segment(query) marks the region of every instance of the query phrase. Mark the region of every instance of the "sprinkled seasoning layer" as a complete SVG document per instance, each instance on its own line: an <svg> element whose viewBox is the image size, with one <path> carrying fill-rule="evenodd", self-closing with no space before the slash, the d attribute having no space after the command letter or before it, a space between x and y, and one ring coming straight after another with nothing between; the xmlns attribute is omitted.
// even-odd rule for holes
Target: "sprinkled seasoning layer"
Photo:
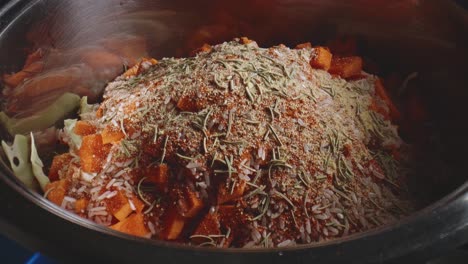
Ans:
<svg viewBox="0 0 468 264"><path fill-rule="evenodd" d="M314 48L290 49L282 45L267 49L259 48L255 42L232 41L208 48L193 57L179 59L169 58L141 63L136 74L120 76L106 87L103 103L90 114L83 115L81 120L95 130L82 136L81 146L73 144L70 133L64 131L63 138L70 146L69 160L59 172L66 194L62 206L94 221L131 234L190 243L199 246L237 247L280 247L334 239L389 223L407 214L412 209L405 192L405 171L400 163L406 158L396 127L381 114L372 110L371 104L385 105L375 94L376 77L363 72L357 80L346 80L310 66L311 57L315 56ZM86 204L77 210L77 200ZM394 157L395 151L401 155L398 162Z"/></svg>

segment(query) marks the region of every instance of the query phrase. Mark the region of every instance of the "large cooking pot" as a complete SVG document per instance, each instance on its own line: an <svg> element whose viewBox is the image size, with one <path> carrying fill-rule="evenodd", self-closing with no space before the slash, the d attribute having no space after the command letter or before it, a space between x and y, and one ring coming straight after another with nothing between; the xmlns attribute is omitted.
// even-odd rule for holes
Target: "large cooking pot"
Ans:
<svg viewBox="0 0 468 264"><path fill-rule="evenodd" d="M468 177L466 168L467 128L468 76L467 72L468 18L467 13L450 1L398 0L391 1L375 0L337 1L322 0L230 1L152 1L102 0L98 1L46 0L13 0L6 3L0 10L0 61L2 73L19 71L32 46L47 46L62 50L71 50L98 43L104 37L122 34L142 36L147 39L149 55L156 57L185 55L186 51L206 41L214 43L244 35L257 40L262 47L281 43L292 45L307 41L321 43L337 35L355 35L361 42L362 55L372 59L382 65L379 74L387 74L389 69L396 69L402 73L418 72L418 91L428 107L430 122L421 129L437 136L438 140L425 142L427 152L435 157L441 169L434 170L432 164L421 164L421 174L413 184L421 187L414 195L421 198L421 210L391 225L333 241L280 249L209 249L132 237L98 225L66 212L25 187L3 165L0 175L0 232L32 249L41 251L61 261L82 263L89 262L133 263L150 262L177 263L185 262L242 263L284 262L325 263L352 263L420 261L437 255L468 242ZM19 109L27 109L30 104L35 104L34 97L24 101L15 102ZM193 32L202 32L202 38L193 38ZM74 63L73 56L60 64Z"/></svg>

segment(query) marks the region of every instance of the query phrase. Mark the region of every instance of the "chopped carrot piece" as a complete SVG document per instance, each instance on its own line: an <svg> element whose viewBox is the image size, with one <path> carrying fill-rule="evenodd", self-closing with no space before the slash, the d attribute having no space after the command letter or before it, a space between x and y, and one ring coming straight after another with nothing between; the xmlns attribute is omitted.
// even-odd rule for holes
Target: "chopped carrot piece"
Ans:
<svg viewBox="0 0 468 264"><path fill-rule="evenodd" d="M399 111L391 99L383 85L382 81L378 78L375 82L375 91L378 96L384 101L390 110L390 116L393 121L399 120L401 116L400 112Z"/></svg>
<svg viewBox="0 0 468 264"><path fill-rule="evenodd" d="M307 43L303 43L296 45L295 49L310 49L312 48L312 44L309 42L305 42Z"/></svg>
<svg viewBox="0 0 468 264"><path fill-rule="evenodd" d="M89 201L87 198L79 198L75 203L75 212L79 214L80 213L84 213L88 205Z"/></svg>
<svg viewBox="0 0 468 264"><path fill-rule="evenodd" d="M335 58L335 57L332 59L330 69L328 70L331 74L335 74L345 79L360 75L362 70L362 63L363 65L362 58L361 58L357 56L354 56L350 57L345 57Z"/></svg>
<svg viewBox="0 0 468 264"><path fill-rule="evenodd" d="M162 239L169 240L174 240L178 238L181 233L186 221L184 217L179 213L175 207L170 207L166 212L163 219L164 227L160 235Z"/></svg>
<svg viewBox="0 0 468 264"><path fill-rule="evenodd" d="M44 66L44 62L35 62L33 63L28 65L22 70L14 74L5 76L3 81L4 81L6 85L12 88L14 88L21 84L22 82L28 78L30 78L39 73L43 70Z"/></svg>
<svg viewBox="0 0 468 264"><path fill-rule="evenodd" d="M332 59L332 55L328 49L323 47L315 47L313 50L310 62L310 65L314 68L326 70L328 70L330 67Z"/></svg>
<svg viewBox="0 0 468 264"><path fill-rule="evenodd" d="M144 222L144 218L143 214L139 213L134 213L136 214L133 214L127 218L109 227L111 228L118 231L132 235L137 236L141 236L141 237L145 236L149 234L149 230L146 227Z"/></svg>
<svg viewBox="0 0 468 264"><path fill-rule="evenodd" d="M92 173L100 171L103 162L107 156L110 149L110 145L104 144L103 143L101 135L97 134L89 135L83 137L81 146L78 152L80 159L81 168L84 172L88 172Z"/></svg>
<svg viewBox="0 0 468 264"><path fill-rule="evenodd" d="M220 223L219 221L217 212L213 212L215 213L207 213L202 220L198 225L193 234L194 238L191 238L191 241L197 244L200 244L204 242L207 242L205 238L199 236L221 235Z"/></svg>
<svg viewBox="0 0 468 264"><path fill-rule="evenodd" d="M101 134L102 138L102 142L103 144L116 143L118 142L125 137L124 133L118 127L118 129L112 126L108 125L103 130Z"/></svg>
<svg viewBox="0 0 468 264"><path fill-rule="evenodd" d="M169 168L167 164L161 164L157 165L151 166L146 169L145 176L147 177L147 181L154 183L159 191L163 191L167 188L169 176Z"/></svg>
<svg viewBox="0 0 468 264"><path fill-rule="evenodd" d="M120 221L124 220L127 216L131 214L133 210L129 202L129 198L127 197L123 191L119 190L118 192L117 190L117 195L113 196L112 198L106 199L106 206L107 208L114 217Z"/></svg>
<svg viewBox="0 0 468 264"><path fill-rule="evenodd" d="M84 136L94 134L96 131L96 127L90 124L89 122L80 120L76 122L74 129L74 133L80 136Z"/></svg>
<svg viewBox="0 0 468 264"><path fill-rule="evenodd" d="M48 175L50 181L55 181L59 180L59 173L65 166L69 164L73 157L70 153L65 153L60 155L56 155L53 159Z"/></svg>
<svg viewBox="0 0 468 264"><path fill-rule="evenodd" d="M49 183L46 187L45 190L46 194L48 191L47 199L59 206L60 206L67 192L69 186L69 182L67 180L63 179L64 180L61 180Z"/></svg>
<svg viewBox="0 0 468 264"><path fill-rule="evenodd" d="M239 199L244 193L246 185L246 182L243 180L239 181L241 182L235 183L234 189L233 187L232 192L231 191L232 186L229 186L229 188L224 184L219 185L217 200L218 204L222 204Z"/></svg>

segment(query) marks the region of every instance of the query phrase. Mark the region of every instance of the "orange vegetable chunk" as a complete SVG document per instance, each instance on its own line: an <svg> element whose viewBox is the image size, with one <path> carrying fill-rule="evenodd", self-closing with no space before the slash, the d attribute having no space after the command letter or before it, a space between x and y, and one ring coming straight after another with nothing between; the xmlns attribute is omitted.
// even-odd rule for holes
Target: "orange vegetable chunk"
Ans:
<svg viewBox="0 0 468 264"><path fill-rule="evenodd" d="M362 68L363 63L361 58L357 56L353 56L349 57L344 57L336 58L334 57L331 62L331 67L330 65L329 73L338 75L343 78L347 79L361 74Z"/></svg>
<svg viewBox="0 0 468 264"><path fill-rule="evenodd" d="M110 149L110 145L103 144L102 138L100 134L95 134L91 135L83 136L81 147L78 152L80 159L81 167L84 172L92 173L99 172L102 166L102 164L106 157Z"/></svg>
<svg viewBox="0 0 468 264"><path fill-rule="evenodd" d="M240 43L243 44L249 44L253 42L255 42L247 37L241 37L240 39Z"/></svg>
<svg viewBox="0 0 468 264"><path fill-rule="evenodd" d="M191 238L191 241L197 244L201 244L202 243L207 242L206 238L196 236L200 236L221 235L220 223L219 222L218 215L215 211L214 213L207 213L202 220L198 225L193 234L196 237Z"/></svg>
<svg viewBox="0 0 468 264"><path fill-rule="evenodd" d="M224 184L219 185L217 200L218 204L222 204L239 199L244 193L246 185L245 181L241 180L240 182L236 183L232 192L231 194L231 190L232 186L229 186L229 188Z"/></svg>
<svg viewBox="0 0 468 264"><path fill-rule="evenodd" d="M188 188L186 188L185 191L185 198L188 206L184 212L183 216L186 217L190 218L196 216L196 215L203 207L203 201L198 197L196 192L192 191Z"/></svg>
<svg viewBox="0 0 468 264"><path fill-rule="evenodd" d="M69 182L67 180L63 179L58 181L52 182L47 185L44 192L48 192L47 197L50 201L59 206L60 206L67 192L69 186Z"/></svg>
<svg viewBox="0 0 468 264"><path fill-rule="evenodd" d="M332 55L328 49L324 47L314 47L312 54L310 62L311 67L318 69L329 70L331 65L332 57Z"/></svg>
<svg viewBox="0 0 468 264"><path fill-rule="evenodd" d="M312 48L312 44L309 42L305 42L307 43L303 43L296 45L295 49L310 49Z"/></svg>
<svg viewBox="0 0 468 264"><path fill-rule="evenodd" d="M118 142L125 137L124 133L119 129L121 128L116 128L112 126L108 125L103 130L101 134L102 138L102 143L105 144L114 143Z"/></svg>
<svg viewBox="0 0 468 264"><path fill-rule="evenodd" d="M107 208L115 218L116 218L120 221L124 220L127 216L131 214L133 210L132 209L127 197L123 191L119 190L116 195L111 198L107 199L106 200L106 204Z"/></svg>
<svg viewBox="0 0 468 264"><path fill-rule="evenodd" d="M74 133L80 136L85 136L93 134L96 132L96 127L90 124L89 122L80 120L78 121L77 121L75 126L74 129Z"/></svg>
<svg viewBox="0 0 468 264"><path fill-rule="evenodd" d="M144 215L141 213L137 213L133 214L127 218L109 227L111 228L118 231L132 235L136 236L140 236L142 237L148 235L149 231L145 225L144 220Z"/></svg>
<svg viewBox="0 0 468 264"><path fill-rule="evenodd" d="M178 238L182 231L186 221L184 217L177 211L176 207L170 207L166 212L164 218L163 223L164 221L164 226L163 230L160 235L162 239L169 240L174 240Z"/></svg>
<svg viewBox="0 0 468 264"><path fill-rule="evenodd" d="M154 165L147 168L145 176L147 177L147 181L154 183L159 191L164 191L166 188L168 183L169 175L169 168L167 164L161 164L157 165Z"/></svg>
<svg viewBox="0 0 468 264"><path fill-rule="evenodd" d="M146 67L157 64L158 62L157 60L153 58L149 59L147 58L143 58L140 62L127 70L124 74L125 77L131 77L136 76L140 74L145 71Z"/></svg>
<svg viewBox="0 0 468 264"><path fill-rule="evenodd" d="M50 181L55 181L59 180L59 173L65 165L69 164L73 157L70 153L65 153L60 155L56 155L53 159L48 175Z"/></svg>
<svg viewBox="0 0 468 264"><path fill-rule="evenodd" d="M88 205L89 200L86 198L79 198L75 203L75 212L79 214L80 213L84 213Z"/></svg>

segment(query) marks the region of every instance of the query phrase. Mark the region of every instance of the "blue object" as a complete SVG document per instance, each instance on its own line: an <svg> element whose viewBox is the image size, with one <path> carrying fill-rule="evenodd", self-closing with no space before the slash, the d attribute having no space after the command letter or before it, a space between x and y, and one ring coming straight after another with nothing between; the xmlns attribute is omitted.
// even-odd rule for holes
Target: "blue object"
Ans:
<svg viewBox="0 0 468 264"><path fill-rule="evenodd" d="M0 235L0 259L1 259L0 263L17 264L56 264L56 262L43 255L39 253L35 253L25 248L13 241L4 236Z"/></svg>
<svg viewBox="0 0 468 264"><path fill-rule="evenodd" d="M35 253L26 263L27 264L55 264L56 262L51 260L48 258L44 256L39 253Z"/></svg>
<svg viewBox="0 0 468 264"><path fill-rule="evenodd" d="M11 240L4 236L0 235L0 255L1 263L9 263L14 264L25 263L30 257L30 256L34 253L24 248L15 242Z"/></svg>

